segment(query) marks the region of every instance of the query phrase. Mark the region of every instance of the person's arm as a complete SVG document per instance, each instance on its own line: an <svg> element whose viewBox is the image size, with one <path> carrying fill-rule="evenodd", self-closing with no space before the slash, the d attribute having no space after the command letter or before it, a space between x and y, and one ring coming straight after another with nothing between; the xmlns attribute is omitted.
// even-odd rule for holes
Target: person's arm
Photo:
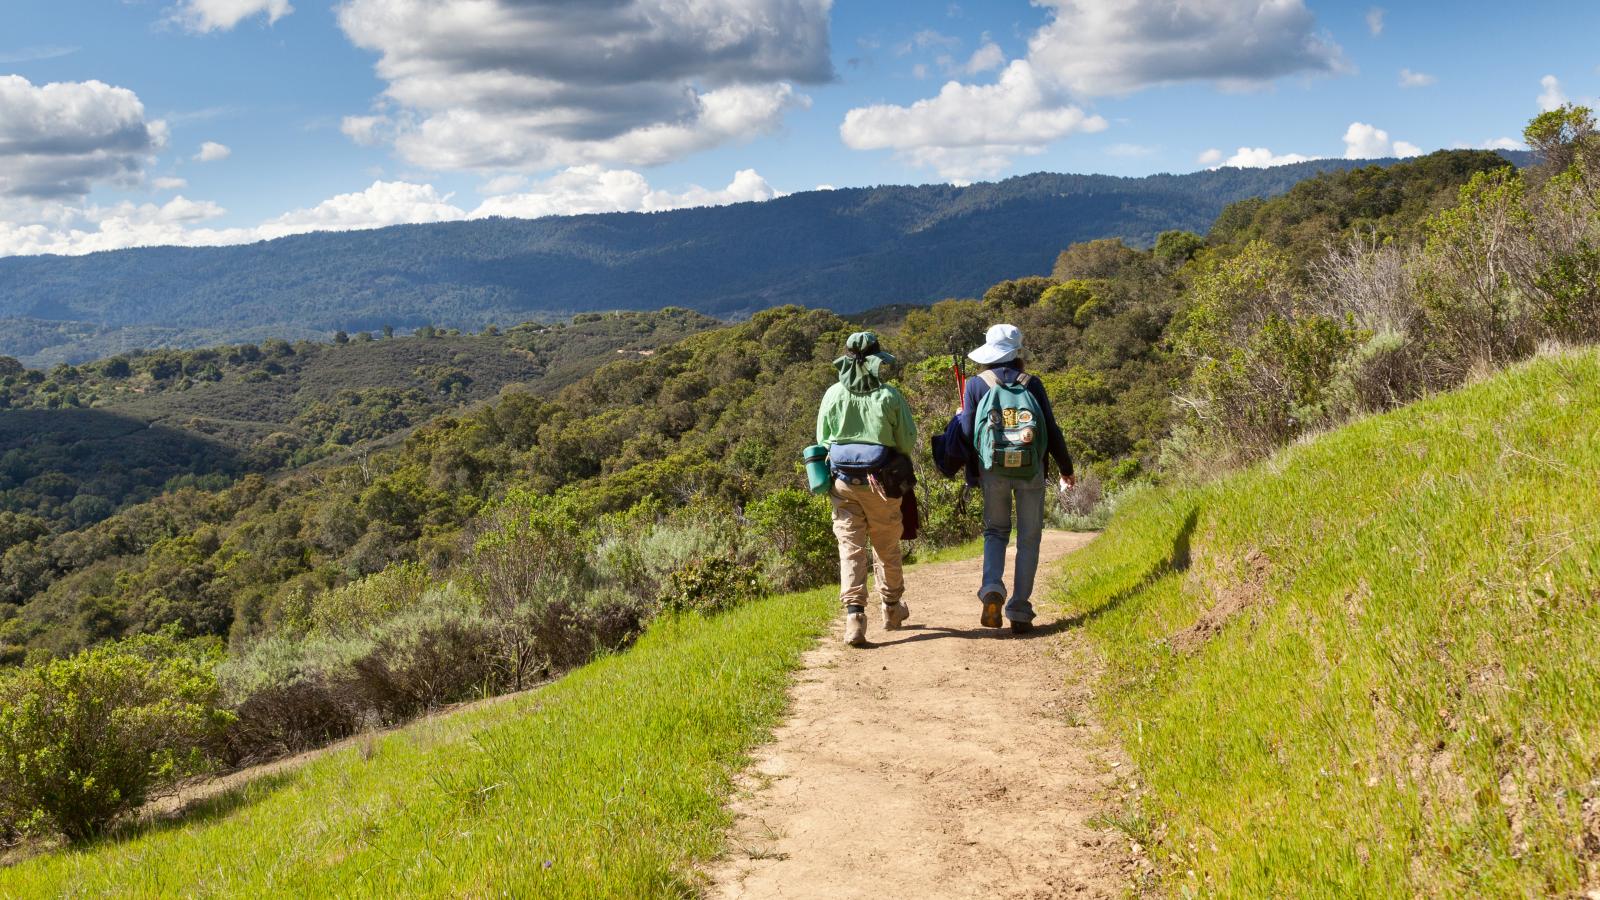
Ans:
<svg viewBox="0 0 1600 900"><path fill-rule="evenodd" d="M915 420L909 404L898 390L894 390L895 424L894 429L895 449L908 456L914 456L917 448L917 430Z"/></svg>
<svg viewBox="0 0 1600 900"><path fill-rule="evenodd" d="M975 411L977 406L988 386L979 376L973 376L968 378L965 384L961 414L961 428L969 446L974 446L974 427Z"/></svg>
<svg viewBox="0 0 1600 900"><path fill-rule="evenodd" d="M1059 426L1042 380L1035 376L1029 378L1028 388L1039 402L1045 418L1049 455L1056 461L1061 475L1066 480L1074 477L1073 463L1064 438Z"/></svg>
<svg viewBox="0 0 1600 900"><path fill-rule="evenodd" d="M835 385L826 392L819 407L816 429L816 441L818 445L831 446L834 437L837 433L837 427L836 416L838 405L835 401Z"/></svg>

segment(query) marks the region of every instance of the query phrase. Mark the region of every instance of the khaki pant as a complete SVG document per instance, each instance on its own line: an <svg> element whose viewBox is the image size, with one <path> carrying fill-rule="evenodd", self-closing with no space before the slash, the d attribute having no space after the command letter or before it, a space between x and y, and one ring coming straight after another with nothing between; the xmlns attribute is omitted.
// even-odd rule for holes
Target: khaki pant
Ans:
<svg viewBox="0 0 1600 900"><path fill-rule="evenodd" d="M902 535L901 499L880 497L870 485L854 485L835 479L831 492L833 530L840 546L841 600L844 605L866 605L869 545L875 558L874 569L877 593L883 602L897 602L904 593L900 540Z"/></svg>

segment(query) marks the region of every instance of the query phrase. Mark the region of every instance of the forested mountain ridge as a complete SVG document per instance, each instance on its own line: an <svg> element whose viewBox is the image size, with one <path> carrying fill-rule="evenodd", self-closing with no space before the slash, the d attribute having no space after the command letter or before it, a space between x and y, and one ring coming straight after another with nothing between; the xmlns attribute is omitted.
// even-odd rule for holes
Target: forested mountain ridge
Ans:
<svg viewBox="0 0 1600 900"><path fill-rule="evenodd" d="M1166 230L1206 231L1226 205L1246 198L1275 196L1318 172L1390 164L1394 161L1321 160L1266 169L1222 169L1136 178L1041 173L968 186L895 186L803 192L764 202L650 213L612 213L535 219L496 219L302 235L249 245L217 248L156 247L68 257L0 258L0 351L35 365L80 361L119 351L135 336L146 346L191 346L265 337L326 338L336 330L407 329L426 324L471 328L599 310L682 306L716 316L736 316L791 303L851 312L881 305L977 295L1000 278L1046 273L1057 251L1074 242L1114 236L1144 248Z"/></svg>

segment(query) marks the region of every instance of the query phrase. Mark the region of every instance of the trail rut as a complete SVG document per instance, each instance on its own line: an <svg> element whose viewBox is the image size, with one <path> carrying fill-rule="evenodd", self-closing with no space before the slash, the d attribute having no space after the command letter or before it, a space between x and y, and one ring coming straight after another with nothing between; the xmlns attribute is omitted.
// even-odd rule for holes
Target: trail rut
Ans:
<svg viewBox="0 0 1600 900"><path fill-rule="evenodd" d="M906 596L912 615L903 630L886 633L874 608L868 648L845 648L838 627L808 654L793 689L790 715L743 779L728 857L711 870L709 896L725 898L1031 898L1123 896L1146 864L1132 855L1126 836L1090 825L1095 813L1109 810L1129 768L1093 722L1089 690L1090 665L1079 635L1057 619L1046 602L1030 636L981 628L978 621L979 560L966 560L908 569ZM1089 536L1047 531L1041 561L1041 591L1054 561L1086 542Z"/></svg>

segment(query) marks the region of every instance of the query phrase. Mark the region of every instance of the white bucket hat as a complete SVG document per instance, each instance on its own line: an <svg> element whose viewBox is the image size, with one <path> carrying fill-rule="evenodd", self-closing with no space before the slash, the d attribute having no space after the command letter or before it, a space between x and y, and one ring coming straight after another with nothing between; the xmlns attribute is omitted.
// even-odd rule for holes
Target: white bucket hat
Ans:
<svg viewBox="0 0 1600 900"><path fill-rule="evenodd" d="M969 358L983 366L1012 361L1020 355L1022 348L1022 336L1019 329L1009 324L998 324L989 328L985 336L986 343L969 353Z"/></svg>

